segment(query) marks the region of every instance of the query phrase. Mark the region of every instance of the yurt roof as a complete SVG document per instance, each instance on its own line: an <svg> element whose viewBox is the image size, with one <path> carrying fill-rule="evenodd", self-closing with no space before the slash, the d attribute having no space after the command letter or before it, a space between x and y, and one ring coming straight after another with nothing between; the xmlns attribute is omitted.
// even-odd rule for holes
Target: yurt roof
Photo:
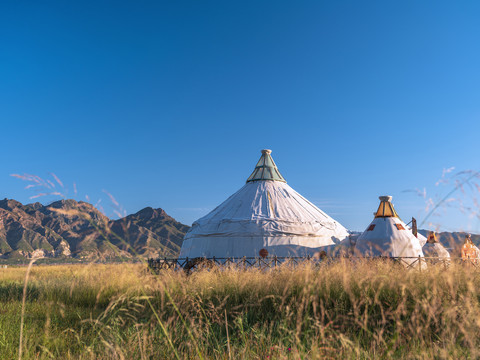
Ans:
<svg viewBox="0 0 480 360"><path fill-rule="evenodd" d="M375 218L382 217L398 217L398 215L395 210L393 204L391 203L392 197L390 196L380 196L379 198L381 202L375 214Z"/></svg>
<svg viewBox="0 0 480 360"><path fill-rule="evenodd" d="M271 155L272 151L268 149L261 150L262 155L256 165L254 170L250 176L248 177L247 182L250 182L262 180L267 180L285 182L286 184L286 181L280 173Z"/></svg>

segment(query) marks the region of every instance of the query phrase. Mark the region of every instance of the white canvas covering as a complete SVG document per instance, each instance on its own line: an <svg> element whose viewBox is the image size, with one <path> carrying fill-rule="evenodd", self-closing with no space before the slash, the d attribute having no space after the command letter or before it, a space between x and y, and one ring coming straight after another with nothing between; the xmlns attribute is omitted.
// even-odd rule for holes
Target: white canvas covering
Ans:
<svg viewBox="0 0 480 360"><path fill-rule="evenodd" d="M450 255L448 251L441 243L426 243L422 248L422 252L423 250L425 257L429 257L450 258Z"/></svg>
<svg viewBox="0 0 480 360"><path fill-rule="evenodd" d="M375 218L367 228L358 238L356 242L356 252L362 255L369 256L406 257L424 257L419 240L413 234L404 222L397 215L391 203L391 197L387 196L380 197L381 203ZM389 209L388 212L380 213L382 206ZM415 260L407 261L411 262Z"/></svg>
<svg viewBox="0 0 480 360"><path fill-rule="evenodd" d="M266 248L270 255L285 256L300 256L311 255L327 246L333 245L347 239L349 234L345 228L291 188L280 174L270 155L270 151L263 150L261 158L247 183L238 191L207 215L195 222L190 230L186 235L181 250L180 257L232 257L237 258L258 256L261 249Z"/></svg>
<svg viewBox="0 0 480 360"><path fill-rule="evenodd" d="M423 235L419 233L417 233L417 237L422 247L423 254L427 257L431 257L450 258L450 255L448 251L439 241L432 243L427 242L427 238Z"/></svg>

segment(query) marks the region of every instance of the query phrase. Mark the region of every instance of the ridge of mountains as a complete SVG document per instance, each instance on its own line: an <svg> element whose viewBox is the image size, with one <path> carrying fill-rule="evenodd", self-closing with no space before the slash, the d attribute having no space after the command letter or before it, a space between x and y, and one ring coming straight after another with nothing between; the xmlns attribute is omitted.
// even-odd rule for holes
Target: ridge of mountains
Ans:
<svg viewBox="0 0 480 360"><path fill-rule="evenodd" d="M117 220L110 219L89 203L70 199L56 201L48 205L37 203L24 205L16 200L5 199L0 201L0 258L7 259L21 259L36 257L94 259L109 259L121 257L133 257L137 255L144 257L177 256L180 250L183 238L189 227L177 221L168 215L164 210L147 207L135 213Z"/></svg>
<svg viewBox="0 0 480 360"><path fill-rule="evenodd" d="M103 260L138 256L145 257L173 257L178 256L185 233L189 230L189 226L180 223L166 213L163 209L147 207L134 214L115 220L110 219L92 205L86 202L69 199L56 201L48 205L43 205L38 202L25 205L13 199L0 200L0 259L27 259L32 257L90 259ZM436 234L438 240L451 251L452 256L459 256L465 237L465 232L441 232ZM472 234L472 239L475 244L480 244L480 235ZM429 230L419 230L423 235L428 236Z"/></svg>
<svg viewBox="0 0 480 360"><path fill-rule="evenodd" d="M461 249L464 243L466 234L470 234L472 239L473 243L479 246L480 242L480 235L471 233L461 232L436 232L436 239L449 250L451 256L456 257L461 257ZM428 238L430 231L421 229L417 231Z"/></svg>

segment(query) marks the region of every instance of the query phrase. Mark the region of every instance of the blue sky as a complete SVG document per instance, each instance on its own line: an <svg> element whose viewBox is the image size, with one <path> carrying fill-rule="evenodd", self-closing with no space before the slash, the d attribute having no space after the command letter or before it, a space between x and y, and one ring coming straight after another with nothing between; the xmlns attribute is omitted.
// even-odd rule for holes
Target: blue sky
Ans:
<svg viewBox="0 0 480 360"><path fill-rule="evenodd" d="M128 214L147 206L160 207L187 225L213 208L244 184L264 148L272 149L274 159L290 185L350 229L362 230L367 226L378 203L378 195L392 194L398 213L406 220L415 215L421 222L425 215L425 201L443 196L453 187L452 182L435 186L444 169L455 168L447 178L462 170L479 170L480 96L480 3L440 1L369 2L347 1L241 1L109 2L21 1L0 4L0 118L3 150L0 154L0 195L27 203L37 200L48 204L55 196L29 199L37 193L9 174L35 174L53 181L52 172L62 180L66 196L98 203L111 215L114 208L104 190L112 194ZM470 202L474 192L456 193L449 209L430 219L442 229L480 231L478 219L460 212L454 201ZM406 189L426 189L425 199Z"/></svg>

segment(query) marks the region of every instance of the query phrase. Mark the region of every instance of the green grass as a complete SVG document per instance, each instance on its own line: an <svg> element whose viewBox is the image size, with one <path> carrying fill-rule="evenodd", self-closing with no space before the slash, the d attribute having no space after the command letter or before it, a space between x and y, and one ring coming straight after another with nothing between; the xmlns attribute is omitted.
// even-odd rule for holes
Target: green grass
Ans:
<svg viewBox="0 0 480 360"><path fill-rule="evenodd" d="M476 358L480 355L480 277L471 268L459 266L446 270L431 267L427 272L410 271L391 264L379 262L354 264L346 262L326 265L318 269L307 267L269 271L243 271L231 270L198 272L187 278L182 272L165 272L157 276L148 274L143 265L65 265L32 267L26 299L23 345L23 359L174 359L177 353L180 359L314 359L337 358L341 359ZM17 359L18 353L22 302L26 267L0 269L0 352L2 359Z"/></svg>

